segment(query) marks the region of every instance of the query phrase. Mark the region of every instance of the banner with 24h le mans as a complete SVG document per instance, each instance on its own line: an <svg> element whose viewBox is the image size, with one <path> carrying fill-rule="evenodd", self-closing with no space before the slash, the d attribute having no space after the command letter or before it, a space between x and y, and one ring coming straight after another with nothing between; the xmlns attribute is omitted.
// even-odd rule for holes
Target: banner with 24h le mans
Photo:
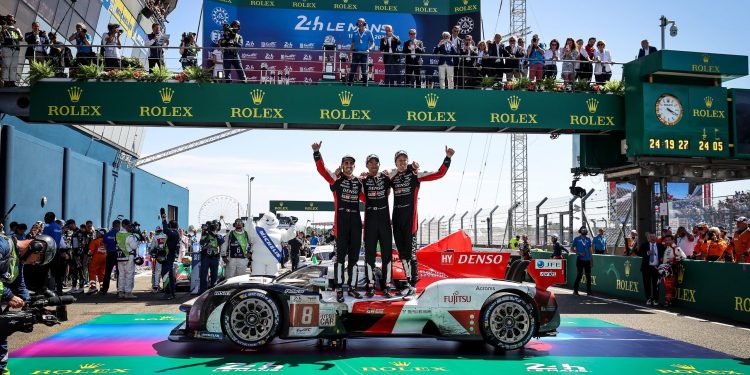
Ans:
<svg viewBox="0 0 750 375"><path fill-rule="evenodd" d="M269 71L290 71L290 81L295 82L316 82L322 78L324 40L329 36L334 38L338 54L349 51L358 18L365 18L375 38L375 50L379 49L379 41L385 34L384 25L391 25L402 42L408 39L408 29L417 29L417 38L423 41L427 53L432 53L443 31L449 31L455 24L461 28L461 36L471 34L476 41L480 36L480 0L224 0L218 1L206 0L204 4L204 17L203 46L208 47L215 45L222 36L222 25L236 20L240 21L245 50L240 55L249 81L259 83L262 66ZM377 53L372 56L376 83L382 81L384 72L382 56ZM436 59L424 58L424 72L427 77L437 75Z"/></svg>

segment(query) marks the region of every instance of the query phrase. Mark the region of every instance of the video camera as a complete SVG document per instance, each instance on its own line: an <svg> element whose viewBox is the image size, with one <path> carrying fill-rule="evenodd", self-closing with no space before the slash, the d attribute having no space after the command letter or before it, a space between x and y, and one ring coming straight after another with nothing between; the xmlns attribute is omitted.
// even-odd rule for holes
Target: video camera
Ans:
<svg viewBox="0 0 750 375"><path fill-rule="evenodd" d="M34 324L43 324L47 326L53 326L63 321L67 321L67 311L65 306L73 303L77 300L72 296L61 296L49 297L46 295L38 295L32 297L30 301L19 311L9 311L9 306L0 313L0 336L9 336L18 331L28 333L32 332ZM46 309L46 307L56 306L55 311Z"/></svg>

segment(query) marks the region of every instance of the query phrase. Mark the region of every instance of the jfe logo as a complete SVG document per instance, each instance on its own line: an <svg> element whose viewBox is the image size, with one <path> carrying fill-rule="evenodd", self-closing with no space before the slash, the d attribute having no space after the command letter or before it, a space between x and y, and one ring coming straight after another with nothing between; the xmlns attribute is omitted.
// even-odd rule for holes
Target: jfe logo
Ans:
<svg viewBox="0 0 750 375"><path fill-rule="evenodd" d="M454 263L454 254L452 253L445 253L441 254L441 264L444 265L453 265Z"/></svg>
<svg viewBox="0 0 750 375"><path fill-rule="evenodd" d="M562 269L562 260L552 260L546 259L548 260L541 260L541 259L536 261L536 269Z"/></svg>

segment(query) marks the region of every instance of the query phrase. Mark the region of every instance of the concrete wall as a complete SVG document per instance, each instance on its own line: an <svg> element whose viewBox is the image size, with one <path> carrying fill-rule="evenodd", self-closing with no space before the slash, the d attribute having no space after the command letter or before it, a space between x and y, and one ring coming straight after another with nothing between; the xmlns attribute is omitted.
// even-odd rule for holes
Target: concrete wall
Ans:
<svg viewBox="0 0 750 375"><path fill-rule="evenodd" d="M119 215L139 221L144 229L151 230L160 223L157 217L160 207L175 206L178 210L178 220L181 225L187 225L189 193L187 189L144 171L136 169L131 171L123 167L117 170L116 186L112 165L117 153L116 149L90 137L69 126L42 124L28 124L16 118L6 117L0 127L0 216L15 203L16 207L6 220L6 225L12 221L24 222L29 225L43 218L45 212L52 211L60 218L73 219L80 223L91 219L95 226L106 226L113 186L115 190L110 217L110 222ZM48 200L43 208L41 202L43 196Z"/></svg>

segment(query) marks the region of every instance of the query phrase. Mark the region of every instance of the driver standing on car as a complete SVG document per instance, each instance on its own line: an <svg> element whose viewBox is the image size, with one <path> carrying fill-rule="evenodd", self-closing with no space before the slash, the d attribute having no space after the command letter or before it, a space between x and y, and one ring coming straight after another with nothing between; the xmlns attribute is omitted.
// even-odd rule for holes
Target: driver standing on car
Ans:
<svg viewBox="0 0 750 375"><path fill-rule="evenodd" d="M312 144L313 154L318 173L325 179L333 193L336 209L334 221L334 232L336 244L336 262L334 268L334 275L338 302L344 302L344 265L346 264L348 283L347 294L355 298L362 298L356 290L357 280L356 269L362 237L362 224L359 207L360 195L362 191L362 182L353 175L355 160L352 156L346 155L341 159L341 173L338 177L326 169L320 151L319 151L323 141Z"/></svg>
<svg viewBox="0 0 750 375"><path fill-rule="evenodd" d="M433 181L442 178L447 172L450 165L451 159L455 152L452 148L445 147L446 156L437 172L427 173L417 173L418 163L414 171L408 170L408 154L402 150L395 153L395 161L397 173L391 180L394 197L394 204L392 220L394 238L400 259L407 277L408 287L402 293L405 298L411 298L416 292L416 287L418 279L418 265L416 255L417 242L415 234L418 228L418 210L417 206L419 189L422 182Z"/></svg>

